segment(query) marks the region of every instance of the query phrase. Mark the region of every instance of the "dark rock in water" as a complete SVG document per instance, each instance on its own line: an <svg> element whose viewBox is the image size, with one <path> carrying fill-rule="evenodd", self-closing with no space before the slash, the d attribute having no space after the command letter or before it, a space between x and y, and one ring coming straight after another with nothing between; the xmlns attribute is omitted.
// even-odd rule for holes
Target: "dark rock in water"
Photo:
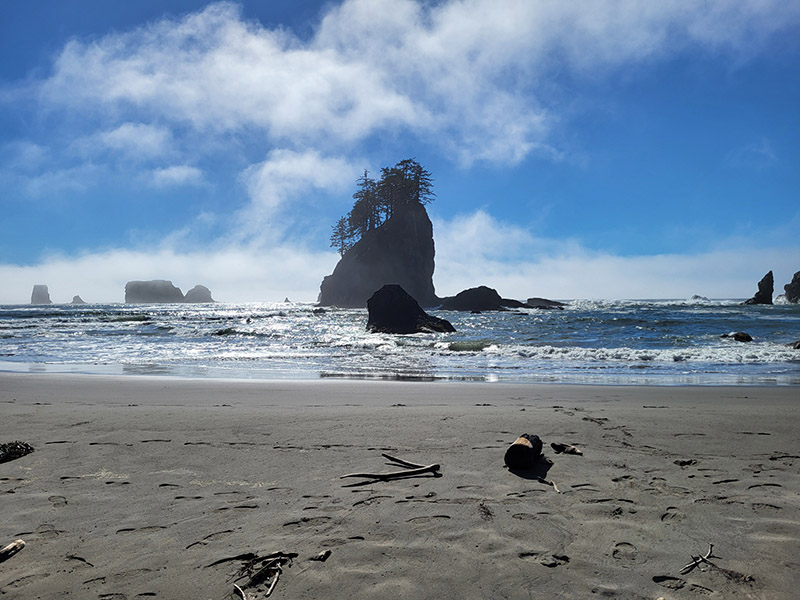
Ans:
<svg viewBox="0 0 800 600"><path fill-rule="evenodd" d="M86 304L86 302L79 296L81 295L75 295L72 300L70 304Z"/></svg>
<svg viewBox="0 0 800 600"><path fill-rule="evenodd" d="M418 203L412 203L401 208L381 226L369 231L344 254L331 275L326 276L321 284L319 304L323 306L364 307L372 294L386 284L398 284L422 306L429 307L440 304L433 287L434 253L433 228L424 206Z"/></svg>
<svg viewBox="0 0 800 600"><path fill-rule="evenodd" d="M731 338L739 342L750 342L754 340L751 335L745 332L729 332L731 333L722 334L721 337L724 338Z"/></svg>
<svg viewBox="0 0 800 600"><path fill-rule="evenodd" d="M38 284L33 286L32 294L31 299L31 304L51 304L52 302L50 298L48 287L47 285Z"/></svg>
<svg viewBox="0 0 800 600"><path fill-rule="evenodd" d="M511 469L516 470L527 470L535 467L542 457L542 451L543 445L541 439L536 435L526 434L522 434L507 450L504 457L505 464Z"/></svg>
<svg viewBox="0 0 800 600"><path fill-rule="evenodd" d="M800 270L794 274L792 281L784 286L786 300L791 303L796 303L800 302Z"/></svg>
<svg viewBox="0 0 800 600"><path fill-rule="evenodd" d="M441 310L468 311L475 312L504 310L503 300L497 291L486 286L480 286L475 288L471 288L458 293L456 296L443 299L441 306Z"/></svg>
<svg viewBox="0 0 800 600"><path fill-rule="evenodd" d="M322 315L327 313L327 311L323 308L315 308L312 310L312 314L317 315Z"/></svg>
<svg viewBox="0 0 800 600"><path fill-rule="evenodd" d="M790 345L791 347L796 350L800 350L800 340L799 340Z"/></svg>
<svg viewBox="0 0 800 600"><path fill-rule="evenodd" d="M209 289L202 285L197 285L185 293L184 302L191 303L211 303L215 302L212 297Z"/></svg>
<svg viewBox="0 0 800 600"><path fill-rule="evenodd" d="M125 303L179 303L184 301L184 296L180 289L173 285L171 281L161 280L152 280L148 281L131 281L126 284L125 289Z"/></svg>
<svg viewBox="0 0 800 600"><path fill-rule="evenodd" d="M758 290L752 299L747 300L744 304L750 305L759 304L773 304L774 280L772 271L770 271L758 282Z"/></svg>
<svg viewBox="0 0 800 600"><path fill-rule="evenodd" d="M20 458L34 451L34 448L26 442L14 441L15 442L4 443L0 444L0 463L6 462Z"/></svg>
<svg viewBox="0 0 800 600"><path fill-rule="evenodd" d="M566 304L561 302L551 300L543 298L533 297L535 298L528 298L526 302L527 306L532 308L543 309L559 309L563 310Z"/></svg>
<svg viewBox="0 0 800 600"><path fill-rule="evenodd" d="M367 328L371 332L402 334L408 334L422 332L454 332L455 328L446 320L429 315L422 309L415 299L406 292L401 286L395 284L385 285L371 296L367 302L367 306L369 314Z"/></svg>

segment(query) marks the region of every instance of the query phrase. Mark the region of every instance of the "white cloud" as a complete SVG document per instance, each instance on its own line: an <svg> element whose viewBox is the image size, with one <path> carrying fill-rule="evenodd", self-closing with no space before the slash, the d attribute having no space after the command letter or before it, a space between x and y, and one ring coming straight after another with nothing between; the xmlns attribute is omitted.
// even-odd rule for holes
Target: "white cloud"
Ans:
<svg viewBox="0 0 800 600"><path fill-rule="evenodd" d="M152 177L150 181L151 185L160 188L190 185L201 185L204 181L203 171L199 168L188 165L173 165L173 166L155 169L151 173Z"/></svg>
<svg viewBox="0 0 800 600"><path fill-rule="evenodd" d="M318 149L362 141L371 134L407 131L444 149L465 164L478 160L515 163L541 148L552 154L550 136L559 114L558 100L548 93L553 74L564 71L586 75L675 55L692 46L715 52L749 54L774 33L798 25L800 4L775 0L720 2L617 0L555 2L456 0L430 5L410 0L350 0L329 9L311 40L302 41L289 32L244 21L236 4L218 3L176 20L165 19L126 33L111 34L87 44L75 39L64 48L49 79L41 86L41 96L48 104L80 111L130 112L211 133L260 128L276 145L315 144Z"/></svg>
<svg viewBox="0 0 800 600"><path fill-rule="evenodd" d="M172 139L171 133L168 129L145 124L127 122L114 129L98 133L94 138L104 147L121 153L129 157L146 159L163 156L170 150Z"/></svg>
<svg viewBox="0 0 800 600"><path fill-rule="evenodd" d="M483 211L446 220L434 219L434 233L436 241L436 267L434 279L438 296L452 295L466 288L485 285L495 288L505 297L524 299L535 296L558 298L598 298L619 299L642 298L687 298L695 294L717 298L750 297L757 289L757 283L768 270L775 271L776 295L783 292L782 284L788 282L797 268L796 257L800 255L800 248L751 248L737 242L715 250L694 254L667 254L647 256L621 256L589 250L576 241L552 240L537 237L520 226L499 222Z"/></svg>
<svg viewBox="0 0 800 600"><path fill-rule="evenodd" d="M242 177L251 200L250 205L240 213L238 231L243 237L271 235L274 239L276 226L275 217L278 210L284 203L315 191L340 192L352 186L360 169L341 157L325 157L314 151L297 152L285 149L277 149L270 152L265 161L252 166L245 171Z"/></svg>

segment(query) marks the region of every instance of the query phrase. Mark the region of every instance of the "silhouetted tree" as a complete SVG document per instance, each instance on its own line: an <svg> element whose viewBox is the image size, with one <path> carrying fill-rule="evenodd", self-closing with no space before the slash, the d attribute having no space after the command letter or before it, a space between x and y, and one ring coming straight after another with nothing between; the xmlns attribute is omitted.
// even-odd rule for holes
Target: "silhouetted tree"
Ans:
<svg viewBox="0 0 800 600"><path fill-rule="evenodd" d="M381 178L377 182L370 178L367 170L357 181L358 190L352 195L355 201L353 207L347 216L339 219L333 229L330 246L337 248L342 255L359 239L367 232L379 227L402 207L417 203L424 205L430 203L435 197L432 187L433 181L429 172L413 159L406 159L391 167L381 168Z"/></svg>
<svg viewBox="0 0 800 600"><path fill-rule="evenodd" d="M336 248L340 255L343 256L348 249L352 246L352 237L350 231L347 217L341 217L332 228L333 229L331 237L331 247Z"/></svg>

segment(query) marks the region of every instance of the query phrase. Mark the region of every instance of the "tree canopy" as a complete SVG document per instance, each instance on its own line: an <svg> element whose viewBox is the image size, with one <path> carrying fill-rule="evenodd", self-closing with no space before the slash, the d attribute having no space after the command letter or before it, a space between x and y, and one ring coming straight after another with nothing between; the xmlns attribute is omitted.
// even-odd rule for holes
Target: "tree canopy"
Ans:
<svg viewBox="0 0 800 600"><path fill-rule="evenodd" d="M357 191L352 195L355 201L352 209L332 226L331 245L342 255L368 232L379 227L394 214L404 207L415 203L423 205L430 203L436 196L432 190L433 182L430 173L412 158L403 160L392 167L381 168L381 177L377 181L369 177L367 170L357 181Z"/></svg>

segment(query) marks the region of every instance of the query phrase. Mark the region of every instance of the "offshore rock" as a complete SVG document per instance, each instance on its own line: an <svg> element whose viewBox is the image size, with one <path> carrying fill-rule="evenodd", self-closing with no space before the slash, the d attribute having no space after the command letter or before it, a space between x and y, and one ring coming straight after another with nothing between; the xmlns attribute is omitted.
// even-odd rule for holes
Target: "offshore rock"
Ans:
<svg viewBox="0 0 800 600"><path fill-rule="evenodd" d="M197 285L185 293L184 301L188 303L211 303L215 302L212 297L209 289L202 285Z"/></svg>
<svg viewBox="0 0 800 600"><path fill-rule="evenodd" d="M561 302L551 300L543 298L534 297L532 298L528 298L526 302L527 306L531 308L544 309L551 309L562 310L566 304Z"/></svg>
<svg viewBox="0 0 800 600"><path fill-rule="evenodd" d="M731 338L738 342L752 342L753 340L752 336L745 332L732 332L720 335L723 338Z"/></svg>
<svg viewBox="0 0 800 600"><path fill-rule="evenodd" d="M370 297L367 302L368 314L367 330L371 332L399 334L408 334L424 332L455 332L455 328L446 320L427 314L412 296L407 293L401 286L394 284L389 284L383 286Z"/></svg>
<svg viewBox="0 0 800 600"><path fill-rule="evenodd" d="M33 286L31 298L31 304L51 304L52 302L50 298L48 287L47 285L37 284Z"/></svg>
<svg viewBox="0 0 800 600"><path fill-rule="evenodd" d="M86 304L86 302L79 296L81 295L75 295L72 300L70 304Z"/></svg>
<svg viewBox="0 0 800 600"><path fill-rule="evenodd" d="M800 270L794 274L792 281L784 286L786 300L791 303L796 303L800 302Z"/></svg>
<svg viewBox="0 0 800 600"><path fill-rule="evenodd" d="M441 305L441 310L468 311L476 312L504 310L503 300L499 294L495 289L484 286L468 289L460 292L454 297L445 298Z"/></svg>
<svg viewBox="0 0 800 600"><path fill-rule="evenodd" d="M436 296L432 279L434 268L434 245L432 224L423 205L413 202L399 210L381 226L368 232L344 254L332 273L323 279L320 290L319 304L323 306L334 306L355 308L364 307L372 294L386 284L398 284L422 306L427 307L435 306L440 302Z"/></svg>
<svg viewBox="0 0 800 600"><path fill-rule="evenodd" d="M758 290L755 295L744 303L748 305L761 304L773 304L772 298L774 290L774 280L772 271L770 271L758 282Z"/></svg>
<svg viewBox="0 0 800 600"><path fill-rule="evenodd" d="M125 303L179 303L184 301L184 296L180 289L173 285L171 281L163 280L152 280L148 281L131 281L126 284L125 289Z"/></svg>

